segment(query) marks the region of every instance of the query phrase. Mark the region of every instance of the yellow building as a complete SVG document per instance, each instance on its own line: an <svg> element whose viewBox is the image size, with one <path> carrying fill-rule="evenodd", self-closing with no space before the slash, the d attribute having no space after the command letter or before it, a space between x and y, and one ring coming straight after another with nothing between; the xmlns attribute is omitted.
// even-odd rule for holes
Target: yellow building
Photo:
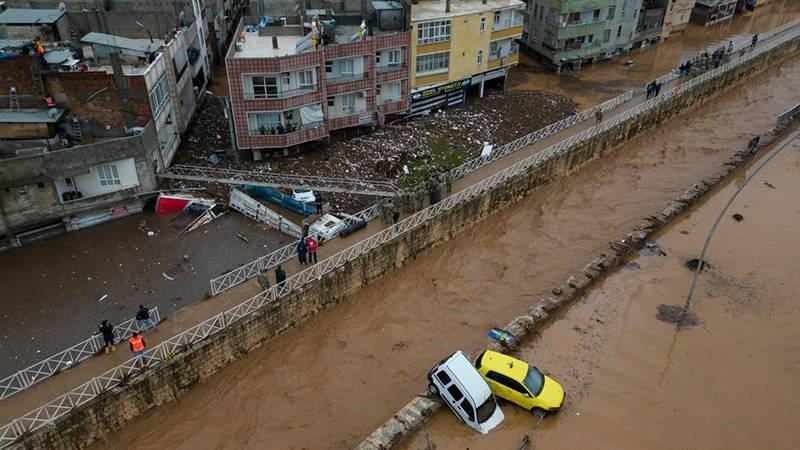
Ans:
<svg viewBox="0 0 800 450"><path fill-rule="evenodd" d="M682 33L685 29L691 15L692 10L695 5L695 0L668 0L666 5L661 38L666 39L673 35Z"/></svg>
<svg viewBox="0 0 800 450"><path fill-rule="evenodd" d="M484 82L505 76L508 68L517 64L519 47L517 41L522 36L524 3L518 0L421 0L411 5L411 54L410 83L412 87L411 114L445 105L452 106L462 102L469 86L477 86L482 96Z"/></svg>

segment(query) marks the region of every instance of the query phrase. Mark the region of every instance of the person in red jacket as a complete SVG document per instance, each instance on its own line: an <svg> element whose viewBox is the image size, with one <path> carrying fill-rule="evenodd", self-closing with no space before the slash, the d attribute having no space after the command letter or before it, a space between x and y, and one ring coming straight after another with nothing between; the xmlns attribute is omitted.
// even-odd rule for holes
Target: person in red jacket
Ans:
<svg viewBox="0 0 800 450"><path fill-rule="evenodd" d="M308 252L308 260L309 264L317 263L317 252L318 242L312 237L310 236L306 238L306 245Z"/></svg>

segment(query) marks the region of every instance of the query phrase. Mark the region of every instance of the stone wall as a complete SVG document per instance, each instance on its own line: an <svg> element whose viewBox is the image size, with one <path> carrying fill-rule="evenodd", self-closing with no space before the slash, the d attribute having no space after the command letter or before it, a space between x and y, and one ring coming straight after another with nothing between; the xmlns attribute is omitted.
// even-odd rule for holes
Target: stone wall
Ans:
<svg viewBox="0 0 800 450"><path fill-rule="evenodd" d="M54 449L81 448L90 444L102 434L120 427L129 420L159 405L172 400L232 361L242 357L269 339L285 332L326 308L334 306L363 286L383 275L413 261L417 255L447 240L479 220L520 199L542 184L571 173L593 159L600 157L631 138L682 112L697 107L713 95L768 67L772 67L800 46L800 39L773 50L757 60L736 68L730 72L660 106L573 148L569 152L507 182L482 196L472 199L345 265L275 303L271 304L233 324L224 330L174 356L169 360L80 406L48 425L25 435L11 449L49 448ZM419 423L437 407L429 400L422 399L409 405L391 426L401 431ZM593 280L587 275L573 280L561 290L561 296L568 298ZM523 318L509 326L513 333L529 327L530 318ZM534 314L547 314L546 305L537 305ZM638 241L648 234L645 229L633 235ZM366 448L384 448L383 444L376 442ZM665 222L675 215L666 215L660 223ZM723 179L721 174L713 184ZM620 259L624 253L615 253ZM557 298L548 302L559 303Z"/></svg>

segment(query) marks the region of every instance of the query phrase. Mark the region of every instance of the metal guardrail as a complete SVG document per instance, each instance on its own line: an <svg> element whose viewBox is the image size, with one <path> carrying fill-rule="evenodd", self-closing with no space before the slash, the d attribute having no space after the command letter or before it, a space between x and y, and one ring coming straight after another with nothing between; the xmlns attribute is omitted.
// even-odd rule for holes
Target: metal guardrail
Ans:
<svg viewBox="0 0 800 450"><path fill-rule="evenodd" d="M101 334L97 334L30 366L0 380L0 400L8 398L64 370L74 367L83 361L97 354L103 348L104 342ZM121 342L135 331L139 330L137 319L129 319L114 327L114 334L117 341ZM161 320L156 306L150 310L151 316L157 323Z"/></svg>
<svg viewBox="0 0 800 450"><path fill-rule="evenodd" d="M146 351L141 358L145 365L152 366L171 359L176 354L189 348L194 344L224 329L230 324L283 297L310 282L316 280L381 245L426 223L431 219L504 183L536 166L566 153L572 146L581 143L694 88L699 85L772 49L799 36L800 32L796 32L707 72L636 106L597 125L562 141L474 184L371 236L364 239L309 268L290 277L282 285L273 287L224 312L202 322ZM130 360L96 377L0 428L0 448L10 445L26 433L37 429L69 412L72 408L85 404L103 392L123 382L129 377L139 372L135 358Z"/></svg>
<svg viewBox="0 0 800 450"><path fill-rule="evenodd" d="M251 262L243 265L218 277L210 280L211 295L215 296L224 291L255 277L261 271L271 269L297 255L296 247L299 241L295 241ZM350 225L357 220L363 220L367 222L380 215L381 211L380 205L374 205L352 216L343 219L346 225Z"/></svg>
<svg viewBox="0 0 800 450"><path fill-rule="evenodd" d="M192 181L213 182L234 185L250 184L270 187L287 188L306 187L323 192L340 192L363 195L376 196L394 197L399 189L395 184L387 181L350 179L351 178L343 178L284 174L187 165L173 165L167 173L158 175L162 178Z"/></svg>
<svg viewBox="0 0 800 450"><path fill-rule="evenodd" d="M799 103L787 111L778 116L777 121L778 124L792 120L796 115L800 114L800 103Z"/></svg>
<svg viewBox="0 0 800 450"><path fill-rule="evenodd" d="M615 98L577 114L568 117L515 140L498 148L487 158L477 157L451 170L452 179L458 179L498 159L505 157L519 149L588 119L594 118L595 113L598 109L605 112L633 99L634 91L629 91ZM211 295L215 296L224 291L255 277L259 271L272 268L295 256L297 241L229 272L210 280ZM360 219L369 221L380 214L380 207L376 205L357 214Z"/></svg>

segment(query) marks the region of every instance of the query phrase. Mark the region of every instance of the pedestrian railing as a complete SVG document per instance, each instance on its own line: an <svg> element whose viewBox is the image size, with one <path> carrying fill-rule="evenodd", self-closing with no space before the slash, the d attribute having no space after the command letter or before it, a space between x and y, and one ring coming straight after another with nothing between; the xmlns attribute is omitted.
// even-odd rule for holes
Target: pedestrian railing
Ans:
<svg viewBox="0 0 800 450"><path fill-rule="evenodd" d="M502 158L524 147L586 120L594 117L597 110L605 112L633 99L634 91L628 91L606 102L547 126L504 145L495 150L489 157L477 157L451 170L452 179L458 179L492 162ZM220 276L210 280L211 290L211 295L215 296L224 291L255 277L261 270L268 270L282 263L296 255L295 242ZM368 221L378 216L381 210L379 204L357 214L359 219Z"/></svg>
<svg viewBox="0 0 800 450"><path fill-rule="evenodd" d="M259 272L271 269L298 255L296 249L299 239L268 254L217 277L210 280L211 295L215 296L224 291L255 277ZM343 219L348 227L357 221L369 221L380 215L381 211L380 205L374 205L350 217Z"/></svg>
<svg viewBox="0 0 800 450"><path fill-rule="evenodd" d="M30 387L64 370L74 367L81 362L97 354L104 347L104 341L101 334L95 334L89 338L15 373L0 380L0 400L5 399ZM134 319L129 319L114 327L115 342L121 342L135 331L139 331L138 322ZM160 320L160 316L156 306L149 312L157 324Z"/></svg>
<svg viewBox="0 0 800 450"><path fill-rule="evenodd" d="M796 32L763 46L746 55L707 72L584 131L576 134L482 180L359 242L286 279L285 283L275 286L226 311L220 313L145 351L140 362L150 367L169 360L178 353L186 350L196 343L224 329L231 324L315 280L319 280L326 274L342 267L347 263L424 224L433 218L509 181L513 178L568 152L570 148L629 120L691 90L710 79L714 78L784 43L797 38L800 33ZM140 368L136 359L130 360L96 377L23 416L0 428L0 448L10 445L23 435L39 428L69 412L72 408L85 404L103 392L118 385L139 372Z"/></svg>
<svg viewBox="0 0 800 450"><path fill-rule="evenodd" d="M779 115L776 122L779 124L793 120L800 112L800 102L787 111Z"/></svg>

